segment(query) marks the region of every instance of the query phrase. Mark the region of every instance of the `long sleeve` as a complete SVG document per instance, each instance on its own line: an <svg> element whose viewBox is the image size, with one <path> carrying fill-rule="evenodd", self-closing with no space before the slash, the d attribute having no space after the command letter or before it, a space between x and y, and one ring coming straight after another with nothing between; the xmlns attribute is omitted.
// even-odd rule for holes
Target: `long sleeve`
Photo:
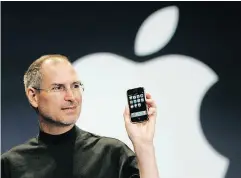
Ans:
<svg viewBox="0 0 241 178"><path fill-rule="evenodd" d="M119 178L139 178L139 172L137 160L135 153L128 147L124 144L121 150L120 156L120 160L119 165L120 165L119 172Z"/></svg>
<svg viewBox="0 0 241 178"><path fill-rule="evenodd" d="M1 177L4 178L11 178L10 175L9 166L8 168L7 159L3 156L1 156Z"/></svg>

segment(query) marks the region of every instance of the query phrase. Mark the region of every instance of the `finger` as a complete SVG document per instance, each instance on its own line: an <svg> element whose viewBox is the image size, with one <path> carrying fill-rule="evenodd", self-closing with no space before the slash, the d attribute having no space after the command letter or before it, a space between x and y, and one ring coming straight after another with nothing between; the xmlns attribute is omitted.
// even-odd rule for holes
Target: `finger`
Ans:
<svg viewBox="0 0 241 178"><path fill-rule="evenodd" d="M156 113L156 108L151 107L150 109L149 107L148 114L149 116L157 114Z"/></svg>
<svg viewBox="0 0 241 178"><path fill-rule="evenodd" d="M151 94L150 93L146 93L146 97L147 99L151 99Z"/></svg>
<svg viewBox="0 0 241 178"><path fill-rule="evenodd" d="M156 119L156 109L154 108L150 108L148 112L148 115L149 121L153 127L154 125L155 127Z"/></svg>
<svg viewBox="0 0 241 178"><path fill-rule="evenodd" d="M157 107L155 101L152 99L146 99L146 104L147 102L148 107L152 107L156 108Z"/></svg>
<svg viewBox="0 0 241 178"><path fill-rule="evenodd" d="M130 113L129 108L126 104L123 116L126 123L129 123L130 121Z"/></svg>

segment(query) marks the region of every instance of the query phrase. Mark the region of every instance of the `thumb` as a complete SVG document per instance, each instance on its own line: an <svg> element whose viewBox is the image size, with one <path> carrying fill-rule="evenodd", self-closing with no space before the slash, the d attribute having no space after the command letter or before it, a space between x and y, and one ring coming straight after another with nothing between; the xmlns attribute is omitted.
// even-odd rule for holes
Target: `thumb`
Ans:
<svg viewBox="0 0 241 178"><path fill-rule="evenodd" d="M129 123L130 121L130 113L129 108L126 104L125 109L123 115L125 122L125 123Z"/></svg>

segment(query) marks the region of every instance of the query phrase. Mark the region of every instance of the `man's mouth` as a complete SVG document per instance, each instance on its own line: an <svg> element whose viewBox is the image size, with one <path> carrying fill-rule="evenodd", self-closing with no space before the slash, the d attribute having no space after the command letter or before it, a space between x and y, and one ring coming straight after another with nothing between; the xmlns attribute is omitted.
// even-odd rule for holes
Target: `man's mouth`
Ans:
<svg viewBox="0 0 241 178"><path fill-rule="evenodd" d="M65 107L61 109L63 110L72 110L76 109L76 106L72 106L70 107Z"/></svg>

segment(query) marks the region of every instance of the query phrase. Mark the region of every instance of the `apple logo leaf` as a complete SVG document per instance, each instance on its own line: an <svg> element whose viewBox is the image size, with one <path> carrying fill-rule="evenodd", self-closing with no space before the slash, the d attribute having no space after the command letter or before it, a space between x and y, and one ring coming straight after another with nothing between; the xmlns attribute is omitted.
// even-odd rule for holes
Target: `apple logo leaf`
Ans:
<svg viewBox="0 0 241 178"><path fill-rule="evenodd" d="M152 54L158 51L164 47L170 40L173 36L176 30L178 22L179 16L179 11L177 7L175 6L170 6L163 8L151 14L142 24L137 33L135 41L134 49L137 56L144 56Z"/></svg>

